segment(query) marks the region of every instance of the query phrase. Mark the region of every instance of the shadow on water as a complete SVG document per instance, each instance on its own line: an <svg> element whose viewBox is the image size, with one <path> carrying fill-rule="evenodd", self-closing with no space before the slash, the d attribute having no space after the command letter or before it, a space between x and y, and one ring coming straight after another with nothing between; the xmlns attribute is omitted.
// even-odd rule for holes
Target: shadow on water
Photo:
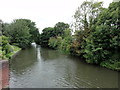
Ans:
<svg viewBox="0 0 120 90"><path fill-rule="evenodd" d="M41 46L36 46L34 44L31 48L24 50L20 51L18 55L11 60L11 72L10 87L12 88L16 88L20 87L25 88L71 88L75 87L84 88L117 88L118 86L118 72L110 70L100 67L88 64L87 64L80 59L80 58L68 55L60 54L58 51L44 48L39 47Z"/></svg>

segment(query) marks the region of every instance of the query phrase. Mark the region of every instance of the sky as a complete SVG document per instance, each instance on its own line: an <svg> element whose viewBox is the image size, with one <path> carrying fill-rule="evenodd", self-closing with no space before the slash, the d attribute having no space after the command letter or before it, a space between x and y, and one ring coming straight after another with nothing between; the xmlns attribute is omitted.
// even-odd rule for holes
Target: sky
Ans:
<svg viewBox="0 0 120 90"><path fill-rule="evenodd" d="M54 25L58 22L64 22L69 24L71 23L73 18L72 17L74 14L78 6L80 6L84 0L0 0L0 19L1 19L5 22L9 23L13 21L14 19L18 19L22 18L25 19L29 19L35 22L36 22L37 29L38 27L40 31L41 32L44 28L49 27L54 27ZM114 0L96 0L99 1L103 1L104 3L104 7L108 7L109 3L110 3Z"/></svg>

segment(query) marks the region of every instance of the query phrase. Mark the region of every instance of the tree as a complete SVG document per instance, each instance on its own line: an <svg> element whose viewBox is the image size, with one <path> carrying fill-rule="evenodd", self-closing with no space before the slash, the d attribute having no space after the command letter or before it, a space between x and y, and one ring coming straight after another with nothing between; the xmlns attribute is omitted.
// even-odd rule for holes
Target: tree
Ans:
<svg viewBox="0 0 120 90"><path fill-rule="evenodd" d="M75 30L83 30L90 29L91 28L93 23L94 23L94 20L99 14L102 10L103 9L102 6L103 3L101 2L94 2L84 1L80 7L79 6L75 13L74 17L75 21L73 27L74 25Z"/></svg>
<svg viewBox="0 0 120 90"><path fill-rule="evenodd" d="M30 20L26 19L17 19L15 20L11 23L10 24L4 23L3 26L3 35L4 35L10 38L10 44L13 44L19 47L24 49L30 46L32 42L38 42L39 35L39 31L38 30L35 26L35 23Z"/></svg>
<svg viewBox="0 0 120 90"><path fill-rule="evenodd" d="M83 50L82 45L83 47L85 42L84 38L87 38L94 29L94 24L96 23L96 19L100 13L103 9L102 6L102 2L94 2L84 1L80 7L79 6L75 13L74 18L75 19L74 26L75 29L74 40L71 46L71 52L73 55L82 56L83 56Z"/></svg>
<svg viewBox="0 0 120 90"><path fill-rule="evenodd" d="M53 27L55 28L50 27L43 29L42 34L40 36L40 45L45 47L49 47L48 43L49 45L49 39L51 38L52 41L54 39L50 37L58 38L56 37L60 37L64 38L64 30L70 27L69 26L69 25L63 22L59 22Z"/></svg>
<svg viewBox="0 0 120 90"><path fill-rule="evenodd" d="M2 23L2 35L7 36L8 36L8 31L7 33L8 26L11 24L6 23Z"/></svg>
<svg viewBox="0 0 120 90"><path fill-rule="evenodd" d="M18 19L18 21L22 21L26 23L24 24L29 28L29 32L31 36L30 38L31 42L37 42L35 43L39 42L37 41L39 37L40 34L39 33L38 27L37 29L36 26L35 22L30 21L32 20L26 19Z"/></svg>
<svg viewBox="0 0 120 90"><path fill-rule="evenodd" d="M114 2L109 5L108 9L104 9L104 11L100 13L100 14L96 19L97 23L95 24L95 28L94 30L89 37L85 38L86 44L84 46L84 56L86 60L88 63L99 64L105 67L112 69L120 70L120 58L119 54L120 54L119 52L120 48L120 30L118 22L119 24L119 11L118 9L120 5L120 2Z"/></svg>
<svg viewBox="0 0 120 90"><path fill-rule="evenodd" d="M55 31L55 35L58 36L63 36L64 34L64 30L70 27L69 26L67 23L62 22L58 22L54 27Z"/></svg>
<svg viewBox="0 0 120 90"><path fill-rule="evenodd" d="M51 37L49 40L49 45L48 43L49 47L50 47L54 49L58 49L61 44L62 40L62 37L58 36L56 37Z"/></svg>
<svg viewBox="0 0 120 90"><path fill-rule="evenodd" d="M0 55L0 59L5 59L10 58L10 55L9 55L13 50L10 44L9 43L9 38L5 36L1 35L3 36L0 36L0 41L1 39L0 44L0 53L1 51Z"/></svg>
<svg viewBox="0 0 120 90"><path fill-rule="evenodd" d="M30 40L31 35L30 35L29 31L30 29L27 25L26 27L26 22L25 22L21 20L13 20L15 21L11 23L6 29L7 30L6 33L7 31L7 36L10 37L10 44L13 44L19 47L24 49L25 48L29 46L30 46L31 41Z"/></svg>
<svg viewBox="0 0 120 90"><path fill-rule="evenodd" d="M49 47L49 45L48 45L50 37L54 37L55 36L54 32L54 28L50 27L46 28L45 27L42 31L41 35L40 36L40 45L45 47Z"/></svg>
<svg viewBox="0 0 120 90"><path fill-rule="evenodd" d="M28 26L29 30L30 35L31 34L30 40L31 38L31 42L39 43L38 42L40 41L38 41L40 33L39 35L39 31L37 27L36 29L36 25L35 22L30 21L32 20L26 19L18 19L25 22L26 22L26 26Z"/></svg>
<svg viewBox="0 0 120 90"><path fill-rule="evenodd" d="M85 32L85 30L79 30L74 32L76 33L73 35L73 41L70 48L70 53L73 55L78 56L82 56L82 48L81 48L83 44L85 36L86 35L87 35Z"/></svg>
<svg viewBox="0 0 120 90"><path fill-rule="evenodd" d="M61 42L58 48L59 50L60 51L64 53L70 54L70 48L72 41L71 29L67 28L69 29L64 30L64 36L63 34L64 37L61 41Z"/></svg>

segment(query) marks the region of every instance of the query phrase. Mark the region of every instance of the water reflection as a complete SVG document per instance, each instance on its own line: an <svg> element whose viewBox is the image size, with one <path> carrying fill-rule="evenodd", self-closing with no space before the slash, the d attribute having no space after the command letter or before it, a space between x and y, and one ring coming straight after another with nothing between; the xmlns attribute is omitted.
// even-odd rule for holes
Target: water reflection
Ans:
<svg viewBox="0 0 120 90"><path fill-rule="evenodd" d="M38 60L42 60L40 50L41 47L38 45L37 47L36 45L37 53L37 58Z"/></svg>
<svg viewBox="0 0 120 90"><path fill-rule="evenodd" d="M50 49L46 48L41 48L40 51L41 55L44 60L52 60L56 59L60 57L60 53L55 50Z"/></svg>
<svg viewBox="0 0 120 90"><path fill-rule="evenodd" d="M106 88L114 88L118 87L118 72L109 70L104 68L91 65L84 62L79 58L61 54L55 50L48 49L44 48L39 47L41 46L35 46L35 44L32 48L21 51L12 61L11 59L11 72L10 87L13 88L36 88L68 88L72 87L87 88L101 88L99 87Z"/></svg>

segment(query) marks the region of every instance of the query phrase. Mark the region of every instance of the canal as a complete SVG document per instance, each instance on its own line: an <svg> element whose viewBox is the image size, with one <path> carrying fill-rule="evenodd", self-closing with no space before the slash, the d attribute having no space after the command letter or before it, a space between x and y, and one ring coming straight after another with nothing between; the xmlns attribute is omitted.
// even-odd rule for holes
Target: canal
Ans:
<svg viewBox="0 0 120 90"><path fill-rule="evenodd" d="M42 47L34 45L30 48L25 50L21 50L11 61L10 59L10 88L117 88L118 86L118 73L117 71L113 71L108 69L93 65L87 64L79 58L77 57L66 55L59 53L58 51L45 48L40 48Z"/></svg>

